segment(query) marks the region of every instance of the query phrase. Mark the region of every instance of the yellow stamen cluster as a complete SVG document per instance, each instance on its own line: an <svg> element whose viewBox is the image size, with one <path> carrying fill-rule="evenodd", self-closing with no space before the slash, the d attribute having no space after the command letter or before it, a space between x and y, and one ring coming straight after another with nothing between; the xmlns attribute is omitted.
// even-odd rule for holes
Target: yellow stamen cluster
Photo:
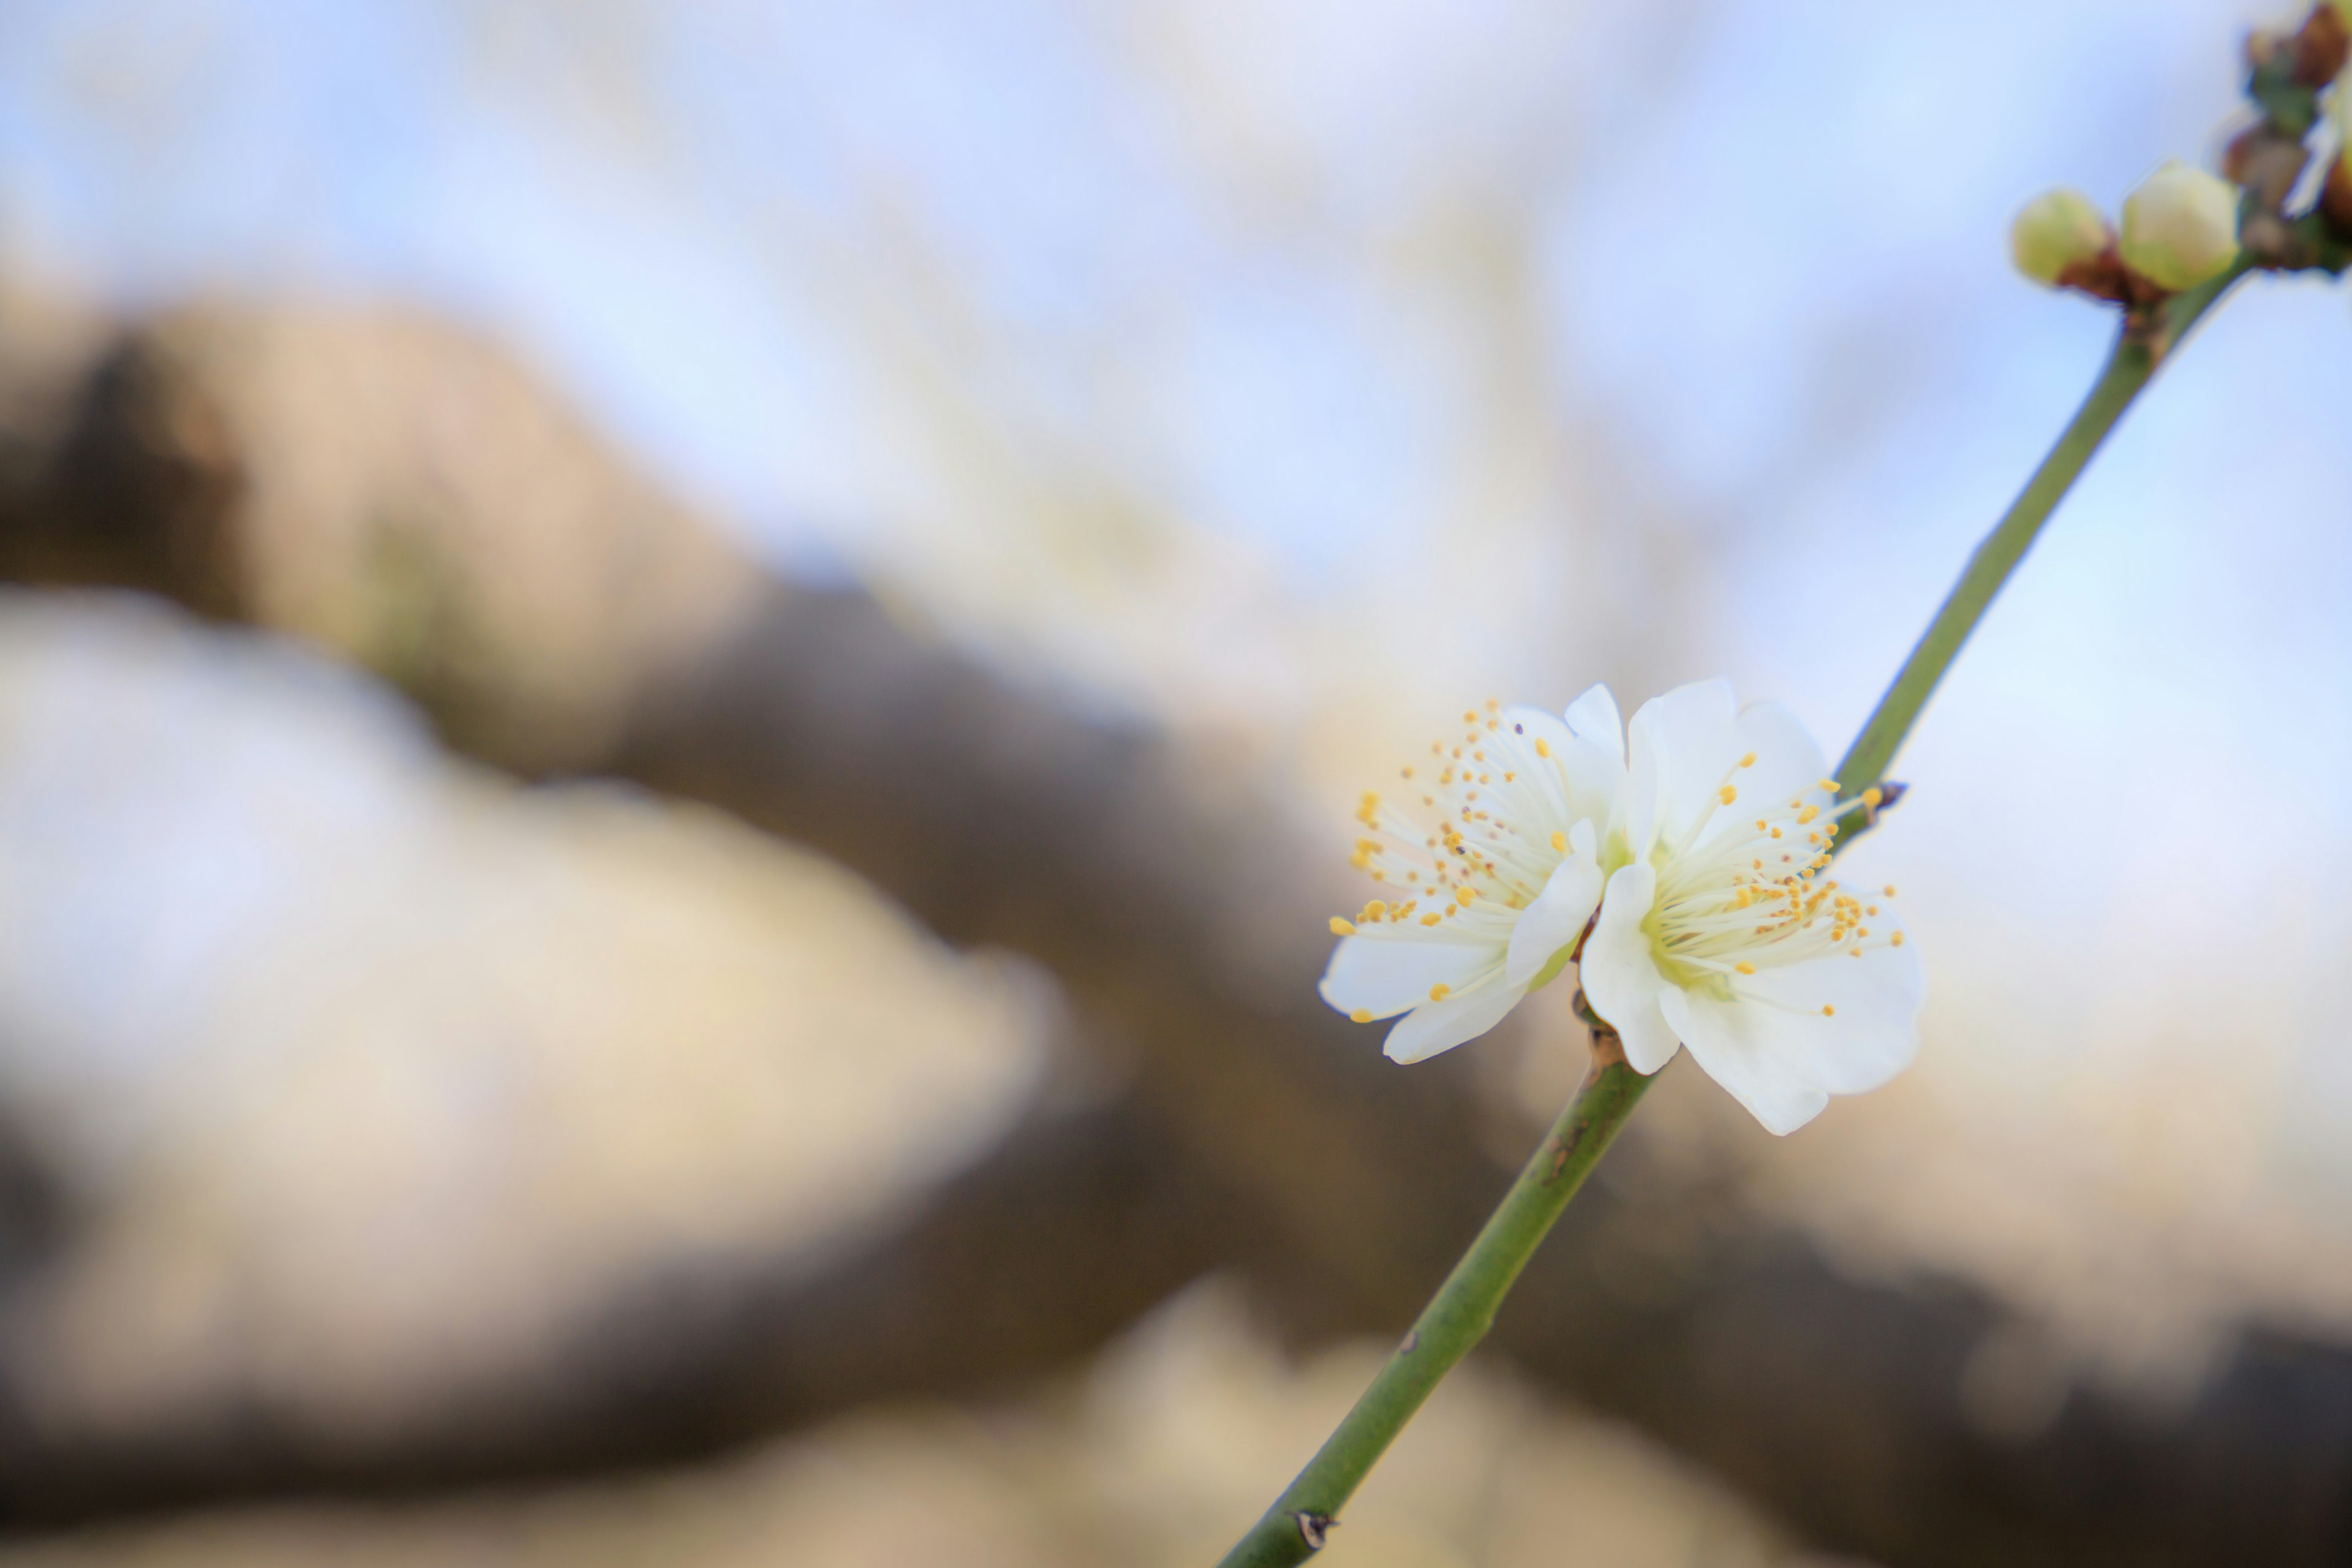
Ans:
<svg viewBox="0 0 2352 1568"><path fill-rule="evenodd" d="M1835 782L1824 779L1799 795L1726 829L1714 806L1658 858L1659 881L1651 928L1662 970L1690 982L1710 974L1731 986L1760 971L1841 952L1858 958L1872 946L1902 944L1899 930L1879 934L1872 923L1882 909L1823 876L1843 819L1869 808L1868 794L1838 802ZM1717 789L1716 800L1727 806L1737 797L1727 782Z"/></svg>
<svg viewBox="0 0 2352 1568"><path fill-rule="evenodd" d="M1351 921L1335 916L1330 924L1335 935L1402 927L1413 931L1459 924L1490 937L1538 895L1562 857L1571 852L1563 823L1569 815L1568 774L1546 741L1503 719L1499 700L1489 700L1481 710L1464 710L1459 742L1432 743L1430 767L1400 770L1411 791L1401 805L1370 790L1360 796L1354 820L1366 831L1354 843L1349 863L1377 882L1408 895L1401 900L1375 900Z"/></svg>

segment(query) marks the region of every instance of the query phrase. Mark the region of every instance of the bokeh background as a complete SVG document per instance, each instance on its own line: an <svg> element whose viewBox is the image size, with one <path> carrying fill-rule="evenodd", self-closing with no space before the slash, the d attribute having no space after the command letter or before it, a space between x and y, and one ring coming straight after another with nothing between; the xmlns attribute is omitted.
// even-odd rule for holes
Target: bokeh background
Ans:
<svg viewBox="0 0 2352 1568"><path fill-rule="evenodd" d="M0 1561L30 1564L1181 1564L1210 1562L1313 1447L1581 1070L1582 1037L1551 992L1498 1035L1407 1074L1311 997L1328 911L1350 906L1348 807L1469 700L1644 695L1713 672L1790 702L1835 752L2096 370L2112 321L2009 274L2009 212L2058 181L2115 199L2165 156L2210 157L2235 110L2238 38L2265 9L2185 0L1916 6L1762 0L1026 0L662 5L654 0L0 0ZM1923 1057L1904 1080L1778 1142L1677 1065L1473 1362L1375 1478L1328 1554L1342 1565L2327 1563L2352 1560L2352 310L2341 287L2264 280L2240 291L2130 416L1966 655L1897 767L1914 793L1856 858L1901 883L1932 982Z"/></svg>

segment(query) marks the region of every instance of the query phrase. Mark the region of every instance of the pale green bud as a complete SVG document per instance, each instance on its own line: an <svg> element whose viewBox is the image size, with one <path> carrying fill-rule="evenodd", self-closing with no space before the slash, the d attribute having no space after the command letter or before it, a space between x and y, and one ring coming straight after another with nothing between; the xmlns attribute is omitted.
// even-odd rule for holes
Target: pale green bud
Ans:
<svg viewBox="0 0 2352 1568"><path fill-rule="evenodd" d="M2061 187L2037 196L2018 213L2010 233L2012 259L2019 271L2040 283L2054 286L2070 267L2095 259L2115 242L2115 236L2103 214L2088 196L2074 189Z"/></svg>
<svg viewBox="0 0 2352 1568"><path fill-rule="evenodd" d="M2240 193L2235 184L2174 160L2151 175L2124 204L2120 255L2128 268L2162 289L2177 291L2205 282L2225 270L2237 256Z"/></svg>

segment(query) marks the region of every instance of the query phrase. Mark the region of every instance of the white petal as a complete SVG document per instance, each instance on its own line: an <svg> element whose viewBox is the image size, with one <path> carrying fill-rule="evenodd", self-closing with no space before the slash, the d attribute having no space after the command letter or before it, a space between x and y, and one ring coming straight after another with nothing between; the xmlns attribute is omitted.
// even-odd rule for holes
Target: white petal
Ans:
<svg viewBox="0 0 2352 1568"><path fill-rule="evenodd" d="M1374 1018L1391 1016L1429 1002L1431 987L1443 984L1452 990L1465 990L1480 976L1498 967L1506 954L1502 942L1466 943L1419 940L1401 934L1393 936L1350 935L1339 942L1318 990L1328 1005L1344 1013L1367 1012Z"/></svg>
<svg viewBox="0 0 2352 1568"><path fill-rule="evenodd" d="M1655 1072L1673 1058L1677 1040L1659 1005L1659 993L1671 987L1655 965L1649 937L1641 926L1654 899L1655 873L1647 864L1638 864L1621 868L1611 877L1593 933L1587 941L1580 963L1580 984L1595 1012L1618 1030L1629 1064L1643 1075Z"/></svg>
<svg viewBox="0 0 2352 1568"><path fill-rule="evenodd" d="M1660 997L1662 1010L1700 1066L1773 1133L1783 1136L1813 1119L1828 1104L1828 1092L1808 1078L1801 1063L1787 1059L1759 1024L1764 1018L1787 1016L1749 1004L1720 1000L1675 987Z"/></svg>
<svg viewBox="0 0 2352 1568"><path fill-rule="evenodd" d="M1752 752L1758 759L1752 766L1739 770L1732 779L1743 798L1783 804L1811 790L1828 775L1828 765L1816 742L1790 710L1777 701L1762 700L1748 704L1738 716L1734 743L1741 755Z"/></svg>
<svg viewBox="0 0 2352 1568"><path fill-rule="evenodd" d="M1595 744L1622 765L1625 758L1624 729L1618 706L1606 684L1596 684L1570 704L1564 714L1567 725L1577 735Z"/></svg>
<svg viewBox="0 0 2352 1568"><path fill-rule="evenodd" d="M1717 803L1717 792L1743 752L1735 743L1736 705L1729 681L1719 679L1680 687L1645 703L1632 721L1628 773L1627 829L1632 851L1640 858L1661 834L1675 843Z"/></svg>
<svg viewBox="0 0 2352 1568"><path fill-rule="evenodd" d="M1509 984L1523 986L1530 983L1557 952L1571 944L1591 919L1602 893L1602 879L1593 854L1593 831L1590 820L1578 821L1572 833L1572 853L1555 868L1541 894L1522 911L1510 939L1505 977Z"/></svg>
<svg viewBox="0 0 2352 1568"><path fill-rule="evenodd" d="M1516 707L1504 715L1514 735L1523 735L1530 752L1537 739L1544 742L1557 767L1558 781L1564 779L1565 797L1557 804L1567 822L1588 816L1606 822L1622 783L1623 770L1620 755L1573 731L1561 719L1537 709Z"/></svg>
<svg viewBox="0 0 2352 1568"><path fill-rule="evenodd" d="M1768 970L1741 983L1740 990L1764 1000L1745 1009L1757 1016L1748 1031L1769 1045L1776 1056L1800 1065L1811 1082L1833 1094L1862 1093L1881 1086L1905 1068L1917 1053L1917 1019L1924 1001L1924 973L1914 946L1865 948L1858 960L1843 952L1799 964ZM1831 1016L1821 1013L1824 1005L1835 1008Z"/></svg>
<svg viewBox="0 0 2352 1568"><path fill-rule="evenodd" d="M1421 1061L1484 1033L1498 1023L1525 994L1524 988L1504 984L1498 980L1471 994L1422 1005L1405 1016L1390 1032L1383 1050L1391 1059L1406 1064Z"/></svg>

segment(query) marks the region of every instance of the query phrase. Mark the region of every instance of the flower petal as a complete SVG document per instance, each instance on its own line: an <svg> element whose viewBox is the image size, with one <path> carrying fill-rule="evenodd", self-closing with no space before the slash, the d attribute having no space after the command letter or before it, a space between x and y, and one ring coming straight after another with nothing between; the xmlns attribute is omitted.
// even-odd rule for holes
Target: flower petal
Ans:
<svg viewBox="0 0 2352 1568"><path fill-rule="evenodd" d="M1767 971L1741 983L1741 991L1761 999L1746 1009L1758 1016L1750 1031L1769 1044L1775 1057L1799 1065L1812 1083L1833 1094L1857 1094L1880 1087L1909 1065L1918 1047L1917 1019L1924 1001L1925 976L1915 946L1864 948L1859 960L1843 952Z"/></svg>
<svg viewBox="0 0 2352 1568"><path fill-rule="evenodd" d="M1828 775L1827 763L1817 742L1793 713L1777 701L1760 700L1748 704L1738 715L1733 743L1742 755L1753 752L1758 762L1736 774L1734 780L1742 796L1753 796L1760 801L1785 802L1811 791Z"/></svg>
<svg viewBox="0 0 2352 1568"><path fill-rule="evenodd" d="M1501 942L1468 943L1419 940L1400 933L1394 936L1351 935L1336 947L1318 990L1328 1005L1345 1013L1366 1012L1375 1018L1391 1016L1429 1003L1432 987L1440 984L1459 992L1500 964L1506 952Z"/></svg>
<svg viewBox="0 0 2352 1568"><path fill-rule="evenodd" d="M1595 744L1622 765L1625 759L1624 728L1618 706L1606 684L1596 684L1570 704L1564 714L1568 728L1580 737Z"/></svg>
<svg viewBox="0 0 2352 1568"><path fill-rule="evenodd" d="M1474 993L1418 1006L1391 1029L1383 1050L1391 1059L1406 1064L1421 1061L1486 1032L1498 1023L1525 994L1524 987L1507 985L1498 979Z"/></svg>
<svg viewBox="0 0 2352 1568"><path fill-rule="evenodd" d="M1622 784L1622 743L1613 751L1577 732L1559 718L1538 709L1517 707L1504 714L1515 735L1523 736L1529 752L1538 739L1544 742L1557 767L1554 782L1563 784L1564 798L1556 803L1567 823L1589 816L1606 823Z"/></svg>
<svg viewBox="0 0 2352 1568"><path fill-rule="evenodd" d="M1521 912L1508 945L1505 979L1511 984L1527 986L1557 952L1573 943L1593 914L1602 893L1602 879L1593 854L1593 827L1589 819L1579 821L1571 831L1571 854L1554 869L1542 892Z"/></svg>
<svg viewBox="0 0 2352 1568"><path fill-rule="evenodd" d="M1632 721L1626 825L1630 847L1636 859L1645 858L1658 836L1677 844L1717 802L1717 792L1742 752L1735 742L1736 702L1728 681L1719 679L1679 687L1645 703Z"/></svg>
<svg viewBox="0 0 2352 1568"><path fill-rule="evenodd" d="M1610 879L1593 934L1587 940L1580 964L1580 984L1594 1011L1618 1031L1629 1064L1643 1074L1654 1073L1672 1059L1677 1040L1659 1005L1659 992L1672 988L1657 968L1643 924L1655 895L1655 871L1644 863L1619 868Z"/></svg>
<svg viewBox="0 0 2352 1568"><path fill-rule="evenodd" d="M1783 1136L1813 1119L1828 1104L1828 1092L1810 1079L1801 1060L1792 1060L1778 1049L1762 1022L1769 1017L1786 1020L1789 1016L1754 1005L1671 988L1659 998L1664 1014L1700 1066L1773 1133ZM1816 1016L1824 1025L1834 1020Z"/></svg>

